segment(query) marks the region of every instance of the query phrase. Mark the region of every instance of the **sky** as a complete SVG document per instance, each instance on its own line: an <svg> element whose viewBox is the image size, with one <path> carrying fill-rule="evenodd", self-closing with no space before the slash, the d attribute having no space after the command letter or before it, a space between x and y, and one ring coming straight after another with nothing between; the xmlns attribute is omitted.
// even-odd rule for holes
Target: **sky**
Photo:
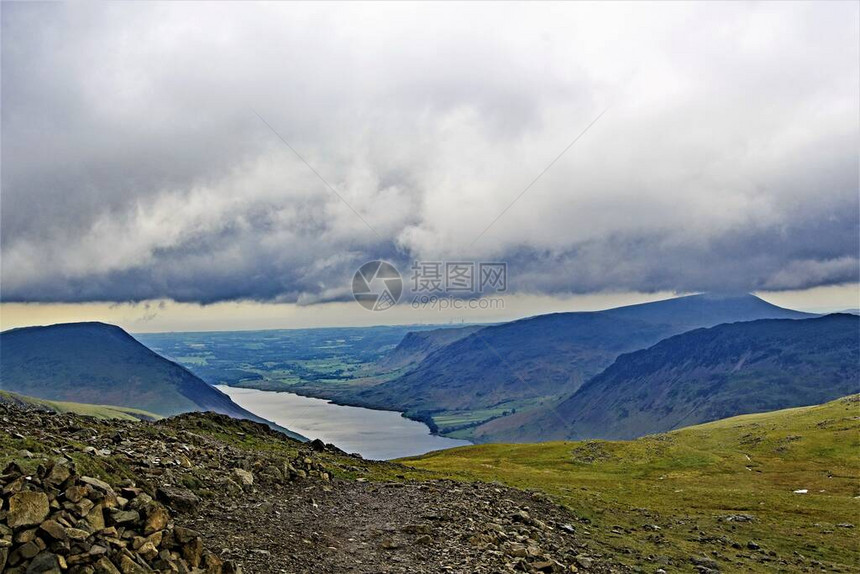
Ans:
<svg viewBox="0 0 860 574"><path fill-rule="evenodd" d="M391 325L452 325L498 323L546 313L574 311L595 311L621 306L667 299L680 295L672 292L641 293L637 292L603 292L587 294L561 295L510 295L492 298L493 305L465 307L445 299L434 307L428 306L415 308L410 304L401 304L383 312L369 312L352 301L306 305L245 301L232 301L203 305L165 300L130 303L5 303L0 306L0 330L29 326L82 321L100 321L118 325L132 333L146 333L196 331L217 331ZM855 285L842 285L791 291L757 292L758 296L775 305L815 313L828 313L858 309L858 293Z"/></svg>
<svg viewBox="0 0 860 574"><path fill-rule="evenodd" d="M147 2L107 4L4 3L2 9L2 192L0 199L0 317L2 327L85 318L111 319L137 331L476 320L500 320L556 310L602 307L697 292L752 292L808 310L858 307L860 265L860 6L850 2L348 4ZM353 274L363 263L379 259L392 262L405 277L414 261L506 262L509 273L505 309L474 313L415 312L404 304L383 313L365 311L352 301Z"/></svg>

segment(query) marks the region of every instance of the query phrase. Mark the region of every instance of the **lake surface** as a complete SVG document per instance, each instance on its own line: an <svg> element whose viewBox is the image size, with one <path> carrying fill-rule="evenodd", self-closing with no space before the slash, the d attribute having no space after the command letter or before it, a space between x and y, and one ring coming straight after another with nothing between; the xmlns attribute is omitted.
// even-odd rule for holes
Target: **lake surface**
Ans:
<svg viewBox="0 0 860 574"><path fill-rule="evenodd" d="M228 395L235 403L257 415L312 439L318 438L347 452L357 452L367 459L384 460L421 454L431 451L472 444L467 441L431 435L428 427L424 424L404 418L398 412L373 410L359 407L336 405L325 400L300 396L293 393L266 391L217 385L218 389Z"/></svg>

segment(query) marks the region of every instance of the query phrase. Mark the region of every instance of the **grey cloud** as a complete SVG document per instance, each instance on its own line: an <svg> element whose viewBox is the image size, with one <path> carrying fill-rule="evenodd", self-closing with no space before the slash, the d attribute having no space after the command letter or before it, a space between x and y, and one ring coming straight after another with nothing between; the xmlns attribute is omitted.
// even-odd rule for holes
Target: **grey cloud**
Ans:
<svg viewBox="0 0 860 574"><path fill-rule="evenodd" d="M535 292L793 289L858 280L858 121L857 5L847 3L620 5L340 5L161 3L83 5L8 3L2 11L2 201L0 205L0 284L4 301L138 301L157 298L206 303L234 299L314 303L345 298L353 271L367 259L387 258L405 269L415 257L508 260L513 290ZM588 122L610 103L610 112L475 245L474 238ZM372 232L256 118L259 112L372 225Z"/></svg>

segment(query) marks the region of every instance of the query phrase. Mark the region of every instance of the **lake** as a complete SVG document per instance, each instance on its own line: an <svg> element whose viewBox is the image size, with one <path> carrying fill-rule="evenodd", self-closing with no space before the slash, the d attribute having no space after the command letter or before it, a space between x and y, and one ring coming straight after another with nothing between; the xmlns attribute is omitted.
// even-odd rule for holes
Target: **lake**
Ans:
<svg viewBox="0 0 860 574"><path fill-rule="evenodd" d="M218 389L228 395L235 403L257 415L312 439L318 438L350 453L357 452L367 459L384 460L421 454L431 451L469 445L468 441L453 439L432 435L426 425L403 417L398 412L374 410L359 407L336 405L326 400L300 396L292 393L257 390L217 385Z"/></svg>

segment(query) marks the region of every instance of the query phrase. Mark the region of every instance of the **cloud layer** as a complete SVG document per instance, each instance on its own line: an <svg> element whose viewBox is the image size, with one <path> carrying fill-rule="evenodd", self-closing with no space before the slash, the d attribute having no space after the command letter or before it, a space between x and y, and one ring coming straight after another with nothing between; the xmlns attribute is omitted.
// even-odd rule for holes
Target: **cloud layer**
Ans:
<svg viewBox="0 0 860 574"><path fill-rule="evenodd" d="M407 269L412 259L488 259L509 261L511 288L536 293L793 289L858 281L858 184L860 62L856 3L802 3L355 5L152 3L74 5L17 3L4 6L2 14L2 191L0 241L4 301L130 301L160 298L203 303L236 299L310 303L347 298L352 274L366 259L387 258ZM484 235L480 234L566 146L604 110L608 110ZM294 155L266 123L285 139L325 181Z"/></svg>

